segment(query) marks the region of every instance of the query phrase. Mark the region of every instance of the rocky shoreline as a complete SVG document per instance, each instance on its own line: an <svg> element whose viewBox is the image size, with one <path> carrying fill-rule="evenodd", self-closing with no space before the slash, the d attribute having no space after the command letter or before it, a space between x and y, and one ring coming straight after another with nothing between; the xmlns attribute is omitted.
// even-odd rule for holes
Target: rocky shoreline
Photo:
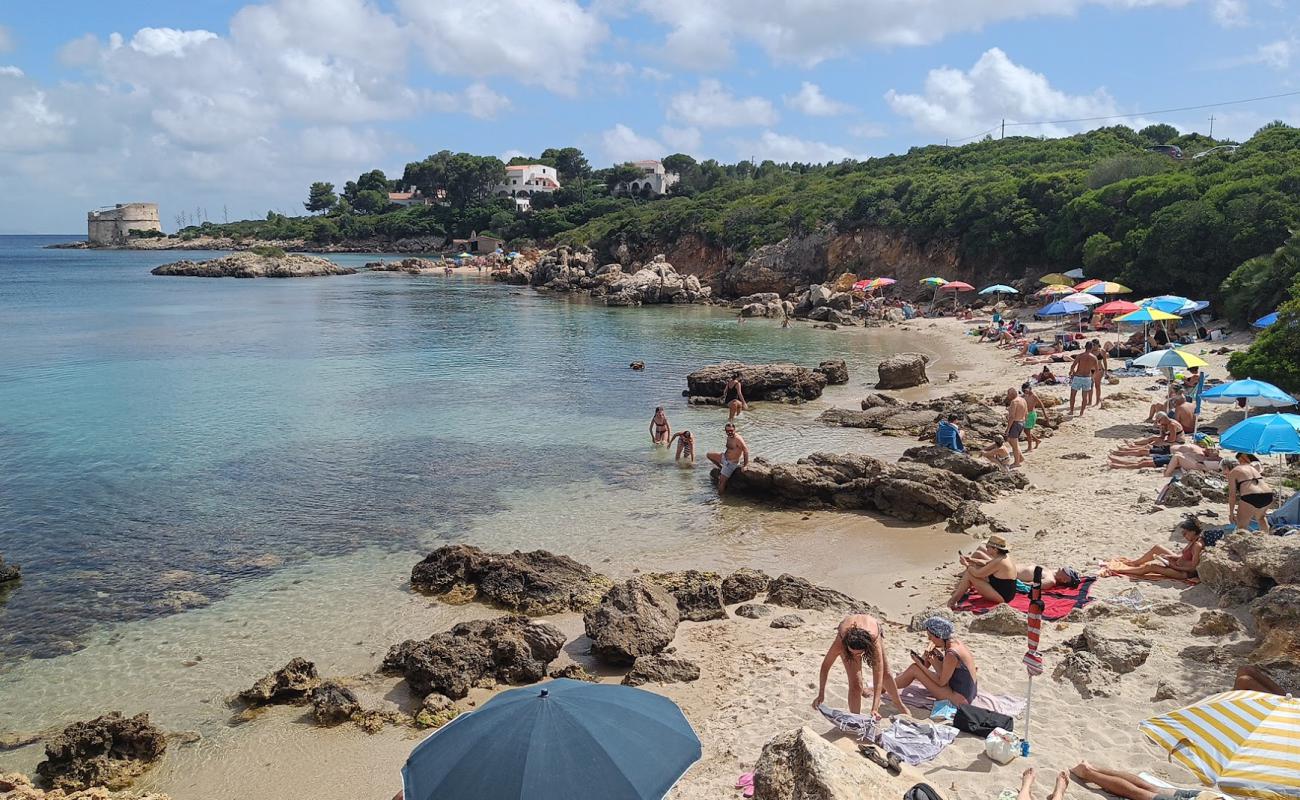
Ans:
<svg viewBox="0 0 1300 800"><path fill-rule="evenodd" d="M180 276L210 278L297 278L355 274L358 270L340 266L324 258L300 254L260 255L249 251L202 261L183 260L159 266L150 271L153 276Z"/></svg>

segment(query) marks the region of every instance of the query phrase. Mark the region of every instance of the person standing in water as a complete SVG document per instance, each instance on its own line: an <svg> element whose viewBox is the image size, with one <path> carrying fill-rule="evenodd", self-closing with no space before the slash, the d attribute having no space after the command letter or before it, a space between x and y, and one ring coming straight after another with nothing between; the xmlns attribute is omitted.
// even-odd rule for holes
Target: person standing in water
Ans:
<svg viewBox="0 0 1300 800"><path fill-rule="evenodd" d="M679 461L685 458L693 464L695 459L693 435L688 429L674 434L669 441L669 446L674 439L678 442L675 456L675 460Z"/></svg>
<svg viewBox="0 0 1300 800"><path fill-rule="evenodd" d="M749 460L749 450L743 438L736 432L735 424L728 422L724 429L726 434L726 444L722 453L707 453L706 457L720 469L718 484L719 495L724 494L727 483L731 476L738 470L748 466Z"/></svg>
<svg viewBox="0 0 1300 800"><path fill-rule="evenodd" d="M729 421L734 419L742 411L748 408L744 397L742 384L738 377L734 377L725 382L722 398L722 404L729 409Z"/></svg>
<svg viewBox="0 0 1300 800"><path fill-rule="evenodd" d="M865 662L869 663L872 673L871 716L879 717L882 689L888 689L892 702L901 713L906 710L890 671L879 621L869 614L854 614L844 618L837 628L835 638L823 659L819 674L818 694L812 705L815 709L824 703L826 686L830 670L837 659L841 661L848 676L848 710L855 714L861 714L862 698L866 695L862 680L862 670Z"/></svg>
<svg viewBox="0 0 1300 800"><path fill-rule="evenodd" d="M649 427L652 444L659 445L668 446L671 440L671 427L662 406L656 408Z"/></svg>

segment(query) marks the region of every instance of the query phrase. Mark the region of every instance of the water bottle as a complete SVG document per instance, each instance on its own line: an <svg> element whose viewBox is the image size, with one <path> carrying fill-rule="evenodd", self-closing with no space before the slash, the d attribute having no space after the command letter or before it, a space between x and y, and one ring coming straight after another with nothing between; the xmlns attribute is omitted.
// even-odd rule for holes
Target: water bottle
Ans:
<svg viewBox="0 0 1300 800"><path fill-rule="evenodd" d="M1026 740L1021 740L1021 757L1028 757L1030 753L1030 743Z"/></svg>

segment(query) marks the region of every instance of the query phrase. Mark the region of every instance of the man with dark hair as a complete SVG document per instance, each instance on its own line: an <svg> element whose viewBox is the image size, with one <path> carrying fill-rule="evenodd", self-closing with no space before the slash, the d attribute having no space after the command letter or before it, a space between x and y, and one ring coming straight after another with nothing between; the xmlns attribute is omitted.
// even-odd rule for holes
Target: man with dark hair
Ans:
<svg viewBox="0 0 1300 800"><path fill-rule="evenodd" d="M748 466L749 460L749 450L744 440L737 432L734 423L728 422L724 429L727 439L722 453L715 452L707 453L706 457L712 462L719 467L720 473L718 480L718 491L720 495L724 494L728 480L738 470Z"/></svg>
<svg viewBox="0 0 1300 800"><path fill-rule="evenodd" d="M936 445L945 448L961 453L965 452L961 431L958 423L959 415L955 413L950 413L945 420L940 421L936 433Z"/></svg>

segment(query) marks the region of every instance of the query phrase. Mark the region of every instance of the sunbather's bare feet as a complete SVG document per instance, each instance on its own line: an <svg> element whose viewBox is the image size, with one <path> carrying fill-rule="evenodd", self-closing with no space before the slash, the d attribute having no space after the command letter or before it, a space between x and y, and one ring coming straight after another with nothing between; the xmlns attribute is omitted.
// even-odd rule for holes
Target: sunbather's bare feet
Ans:
<svg viewBox="0 0 1300 800"><path fill-rule="evenodd" d="M1060 771L1058 774L1055 787L1058 793L1063 793L1064 789L1069 786L1069 774L1065 771Z"/></svg>
<svg viewBox="0 0 1300 800"><path fill-rule="evenodd" d="M1023 771L1022 776L1022 780L1017 800L1032 800L1032 787L1034 782L1035 772L1034 768L1030 767Z"/></svg>
<svg viewBox="0 0 1300 800"><path fill-rule="evenodd" d="M1022 785L1031 784L1034 780L1035 774L1035 770L1033 767L1029 767L1022 772Z"/></svg>
<svg viewBox="0 0 1300 800"><path fill-rule="evenodd" d="M1079 764L1069 770L1070 774L1071 774L1082 781L1087 782L1087 775L1093 771L1093 767L1086 761L1081 761Z"/></svg>

